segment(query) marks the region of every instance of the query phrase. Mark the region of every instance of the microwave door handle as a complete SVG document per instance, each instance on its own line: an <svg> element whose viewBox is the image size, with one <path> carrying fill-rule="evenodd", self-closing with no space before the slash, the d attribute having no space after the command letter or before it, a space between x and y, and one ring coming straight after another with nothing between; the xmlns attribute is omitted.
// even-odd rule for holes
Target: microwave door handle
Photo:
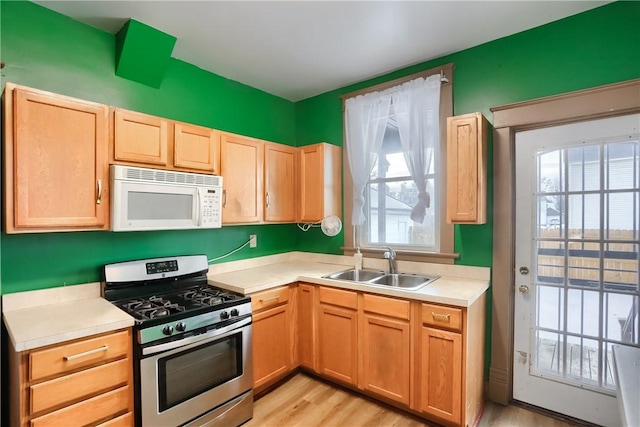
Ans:
<svg viewBox="0 0 640 427"><path fill-rule="evenodd" d="M197 221L196 223L199 228L202 224L202 212L201 193L200 195L201 190L200 188L196 188L196 193L197 217Z"/></svg>

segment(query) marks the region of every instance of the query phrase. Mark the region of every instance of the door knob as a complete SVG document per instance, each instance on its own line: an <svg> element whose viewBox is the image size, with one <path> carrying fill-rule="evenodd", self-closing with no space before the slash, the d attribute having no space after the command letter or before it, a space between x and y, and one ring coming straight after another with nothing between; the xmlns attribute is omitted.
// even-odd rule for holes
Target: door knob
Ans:
<svg viewBox="0 0 640 427"><path fill-rule="evenodd" d="M529 292L529 287L526 285L520 285L518 289L520 293L524 294L528 294Z"/></svg>
<svg viewBox="0 0 640 427"><path fill-rule="evenodd" d="M527 275L529 273L529 269L525 266L521 266L519 269L520 274L525 275Z"/></svg>

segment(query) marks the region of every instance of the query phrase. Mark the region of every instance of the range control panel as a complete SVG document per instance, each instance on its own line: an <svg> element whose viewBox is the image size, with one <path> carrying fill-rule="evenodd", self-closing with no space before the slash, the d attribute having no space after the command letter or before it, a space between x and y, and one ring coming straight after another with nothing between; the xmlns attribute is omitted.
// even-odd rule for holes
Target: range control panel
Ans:
<svg viewBox="0 0 640 427"><path fill-rule="evenodd" d="M153 274L170 272L174 271L178 271L178 264L177 260L168 260L166 261L162 261L146 263L146 270L147 274Z"/></svg>

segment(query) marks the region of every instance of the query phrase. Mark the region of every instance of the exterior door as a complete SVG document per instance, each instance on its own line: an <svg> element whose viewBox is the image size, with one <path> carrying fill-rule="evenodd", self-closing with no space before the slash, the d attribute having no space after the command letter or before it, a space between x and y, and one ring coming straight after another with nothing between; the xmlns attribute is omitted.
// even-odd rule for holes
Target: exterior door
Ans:
<svg viewBox="0 0 640 427"><path fill-rule="evenodd" d="M623 116L516 133L516 240L513 398L518 400L601 425L620 425L613 372L612 345L640 346L638 332L640 217L640 150L639 139L640 115Z"/></svg>

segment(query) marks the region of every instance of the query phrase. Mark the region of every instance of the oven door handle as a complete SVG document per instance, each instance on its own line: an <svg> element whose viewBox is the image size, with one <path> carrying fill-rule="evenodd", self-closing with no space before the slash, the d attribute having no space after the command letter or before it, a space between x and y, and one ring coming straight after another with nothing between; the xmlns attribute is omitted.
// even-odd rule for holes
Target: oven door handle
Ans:
<svg viewBox="0 0 640 427"><path fill-rule="evenodd" d="M178 340L152 346L148 347L142 349L142 354L146 356L173 349L205 340L209 338L217 337L251 323L253 318L248 317L239 321L218 329L212 330L208 332Z"/></svg>

